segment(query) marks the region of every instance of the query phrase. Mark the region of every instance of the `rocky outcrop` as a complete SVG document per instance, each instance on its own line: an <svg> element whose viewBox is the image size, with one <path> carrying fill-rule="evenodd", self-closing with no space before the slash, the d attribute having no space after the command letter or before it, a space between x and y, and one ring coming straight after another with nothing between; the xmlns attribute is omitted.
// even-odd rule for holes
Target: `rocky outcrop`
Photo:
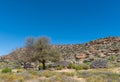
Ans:
<svg viewBox="0 0 120 82"><path fill-rule="evenodd" d="M106 60L100 59L96 59L98 60L95 60L91 63L90 68L106 68L108 65Z"/></svg>

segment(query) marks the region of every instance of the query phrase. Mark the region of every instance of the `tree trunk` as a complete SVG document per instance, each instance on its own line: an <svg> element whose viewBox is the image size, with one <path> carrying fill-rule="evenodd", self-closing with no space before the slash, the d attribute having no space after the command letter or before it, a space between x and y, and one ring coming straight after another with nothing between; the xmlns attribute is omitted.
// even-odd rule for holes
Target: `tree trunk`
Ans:
<svg viewBox="0 0 120 82"><path fill-rule="evenodd" d="M42 61L43 69L44 71L46 69L45 60Z"/></svg>

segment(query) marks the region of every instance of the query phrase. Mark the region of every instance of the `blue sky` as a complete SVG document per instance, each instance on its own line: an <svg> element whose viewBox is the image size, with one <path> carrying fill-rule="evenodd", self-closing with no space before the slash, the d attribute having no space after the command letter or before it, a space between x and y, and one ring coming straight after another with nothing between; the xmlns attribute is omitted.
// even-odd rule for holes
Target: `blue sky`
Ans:
<svg viewBox="0 0 120 82"><path fill-rule="evenodd" d="M119 36L120 34L120 0L0 0L0 55L7 54L17 48L24 46L26 38L32 36L37 37L45 35L46 36L50 37L51 39L52 44L71 44L88 42L95 39L100 38L111 36Z"/></svg>

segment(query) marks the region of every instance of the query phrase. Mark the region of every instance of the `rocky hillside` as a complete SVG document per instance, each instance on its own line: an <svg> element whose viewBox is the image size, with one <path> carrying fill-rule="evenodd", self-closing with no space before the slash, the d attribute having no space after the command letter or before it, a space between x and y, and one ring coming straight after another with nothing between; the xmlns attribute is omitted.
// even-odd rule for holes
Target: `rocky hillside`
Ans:
<svg viewBox="0 0 120 82"><path fill-rule="evenodd" d="M78 63L80 63L84 61L84 60L89 61L96 60L94 59L102 58L110 60L112 60L112 59L119 62L120 60L120 37L109 37L107 38L99 39L83 44L67 45L56 45L55 47L60 50L60 51L63 55L64 60L73 62Z"/></svg>
<svg viewBox="0 0 120 82"><path fill-rule="evenodd" d="M104 38L95 40L84 44L78 44L62 45L52 45L56 48L62 53L63 60L72 62L77 63L81 63L85 61L90 61L100 58L109 59L107 60L113 61L120 62L120 37L107 37L109 38ZM22 49L17 50L14 52L13 52L6 56L4 56L5 59L10 60L17 60L25 56L21 55L20 54L24 52L24 49L20 48ZM17 58L16 58L15 54L16 55L17 52Z"/></svg>

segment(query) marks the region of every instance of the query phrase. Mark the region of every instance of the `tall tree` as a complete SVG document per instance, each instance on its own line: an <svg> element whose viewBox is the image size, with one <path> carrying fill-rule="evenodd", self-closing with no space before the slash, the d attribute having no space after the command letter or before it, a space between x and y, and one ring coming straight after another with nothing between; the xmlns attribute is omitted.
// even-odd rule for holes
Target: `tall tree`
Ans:
<svg viewBox="0 0 120 82"><path fill-rule="evenodd" d="M38 39L35 43L34 48L35 46L35 50L34 57L33 58L38 61L42 63L43 67L43 69L46 69L46 64L45 66L46 61L54 61L59 60L60 56L59 52L50 45L50 40L46 37L40 37L42 38L38 38Z"/></svg>
<svg viewBox="0 0 120 82"><path fill-rule="evenodd" d="M43 69L46 69L46 67L45 63L48 61L56 61L60 60L60 54L55 48L54 49L52 45L50 45L50 40L46 37L42 37L38 38L37 40L35 40L31 38L27 39L27 44L26 42L27 46L26 44L27 51L26 52L27 56L29 56L30 60L33 61L37 61L41 63L42 63L43 67Z"/></svg>
<svg viewBox="0 0 120 82"><path fill-rule="evenodd" d="M26 39L25 52L26 61L29 61L30 63L32 56L33 58L34 50L35 50L34 47L35 42L35 38L31 37Z"/></svg>

